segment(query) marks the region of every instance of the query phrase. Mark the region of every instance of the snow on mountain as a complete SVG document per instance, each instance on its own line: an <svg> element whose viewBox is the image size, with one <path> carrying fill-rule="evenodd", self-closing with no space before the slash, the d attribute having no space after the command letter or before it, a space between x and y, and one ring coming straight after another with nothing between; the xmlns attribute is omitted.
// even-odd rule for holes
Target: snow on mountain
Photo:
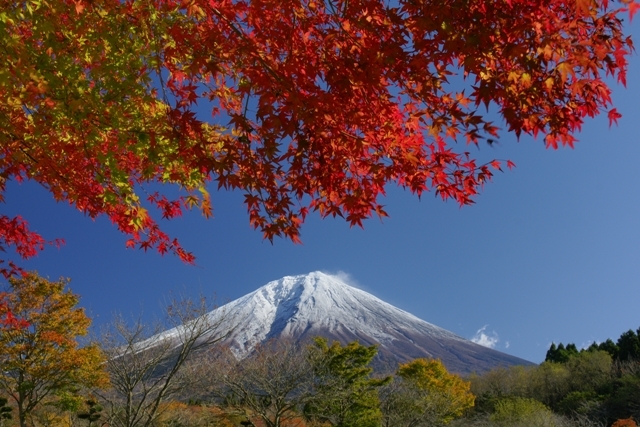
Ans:
<svg viewBox="0 0 640 427"><path fill-rule="evenodd" d="M233 330L225 342L238 357L245 357L258 344L273 339L286 338L300 341L319 336L345 343L356 340L365 345L379 344L379 362L393 370L399 363L419 357L440 358L451 371L463 373L475 371L482 372L494 367L531 363L523 360L476 344L393 306L366 292L348 285L336 277L320 272L313 272L305 275L289 276L268 283L255 291L227 304L208 314L213 320L222 314L227 318L227 328ZM163 335L169 336L176 331L166 331Z"/></svg>
<svg viewBox="0 0 640 427"><path fill-rule="evenodd" d="M226 305L226 309L238 323L235 331L231 336L235 343L234 349L238 355L242 355L253 348L255 344L273 338L284 336L292 337L307 335L313 331L322 331L334 334L348 332L367 336L381 344L391 343L395 338L393 331L398 331L408 328L420 328L428 331L431 335L454 340L464 340L452 333L422 320L411 314L397 308L362 290L349 286L335 277L321 272L313 272L306 275L288 276L272 282L245 296Z"/></svg>

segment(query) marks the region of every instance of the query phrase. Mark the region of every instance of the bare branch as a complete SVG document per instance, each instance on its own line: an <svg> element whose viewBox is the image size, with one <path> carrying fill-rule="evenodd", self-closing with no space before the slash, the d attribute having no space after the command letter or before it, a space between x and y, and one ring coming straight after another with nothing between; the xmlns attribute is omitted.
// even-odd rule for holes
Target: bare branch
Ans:
<svg viewBox="0 0 640 427"><path fill-rule="evenodd" d="M170 398L177 398L184 394L185 388L193 384L188 374L190 370L188 363L195 354L205 349L209 350L216 344L228 336L232 322L227 312L222 308L212 311L205 298L201 297L198 301L181 298L173 298L166 307L167 322L172 328L163 332L159 325L151 329L139 320L130 326L121 317L117 317L109 329L102 335L101 344L108 356L107 369L111 378L112 388L106 393L99 394L109 409L110 425L117 427L149 427L160 414L160 404Z"/></svg>

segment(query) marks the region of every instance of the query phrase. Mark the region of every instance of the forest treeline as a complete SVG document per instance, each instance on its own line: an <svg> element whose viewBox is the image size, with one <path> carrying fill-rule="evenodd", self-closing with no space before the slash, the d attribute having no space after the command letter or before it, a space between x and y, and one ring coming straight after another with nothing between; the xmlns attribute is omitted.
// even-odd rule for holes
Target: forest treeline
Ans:
<svg viewBox="0 0 640 427"><path fill-rule="evenodd" d="M354 342L344 345L321 338L302 344L280 341L260 345L245 358L235 357L242 349L222 346L233 326L233 313L217 310L213 316L207 300L173 299L167 306L165 320L152 327L140 321L127 321L119 316L93 338L78 342L88 331L90 320L78 305L78 297L68 289L68 280L50 281L32 272L18 279L10 279L10 288L0 294L5 312L0 312L0 427L94 427L203 427L207 426L302 427L425 427L429 426L528 427L633 427L640 414L640 330L623 333L616 343L610 340L579 351L575 345L552 344L545 361L538 366L501 368L464 378L449 372L439 360L416 359L400 365L390 372L375 372L373 364L378 348Z"/></svg>
<svg viewBox="0 0 640 427"><path fill-rule="evenodd" d="M542 364L532 367L519 366L495 369L481 375L472 375L469 379L472 385L471 389L476 398L474 409L467 414L467 419L459 425L477 425L473 423L487 416L495 418L507 407L512 411L520 413L519 417L532 420L517 425L543 426L564 425L563 421L570 419L578 425L601 426L636 426L635 421L640 420L640 328L636 331L630 330L622 334L615 343L612 339L590 345L588 348L579 350L575 344L552 343ZM509 423L499 425L514 425Z"/></svg>
<svg viewBox="0 0 640 427"><path fill-rule="evenodd" d="M565 363L573 356L586 351L588 352L601 351L608 353L614 362L623 361L636 360L640 359L640 327L635 331L631 329L626 332L622 333L616 343L610 338L601 343L592 343L588 348L579 350L574 343L569 343L566 347L561 342L557 345L553 342L546 354L545 361L550 362Z"/></svg>

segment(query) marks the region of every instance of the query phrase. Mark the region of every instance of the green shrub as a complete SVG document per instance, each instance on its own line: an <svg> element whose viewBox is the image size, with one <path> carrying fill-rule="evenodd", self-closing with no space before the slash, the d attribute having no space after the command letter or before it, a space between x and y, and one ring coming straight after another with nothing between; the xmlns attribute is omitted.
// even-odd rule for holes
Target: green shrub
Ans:
<svg viewBox="0 0 640 427"><path fill-rule="evenodd" d="M556 418L552 412L543 404L535 399L516 397L511 397L497 401L495 407L495 411L490 418L493 423L500 427L557 427Z"/></svg>

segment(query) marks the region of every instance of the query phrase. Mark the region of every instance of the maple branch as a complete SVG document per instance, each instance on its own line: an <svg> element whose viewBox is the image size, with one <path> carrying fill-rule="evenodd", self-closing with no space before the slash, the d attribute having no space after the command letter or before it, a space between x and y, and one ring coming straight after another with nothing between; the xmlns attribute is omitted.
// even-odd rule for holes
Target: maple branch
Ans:
<svg viewBox="0 0 640 427"><path fill-rule="evenodd" d="M333 14L337 15L338 13L337 9L333 2L333 0L326 0L328 5L329 5L330 9L332 10ZM344 15L344 10L343 12L343 17Z"/></svg>
<svg viewBox="0 0 640 427"><path fill-rule="evenodd" d="M288 82L284 79L262 58L262 54L258 53L254 53L256 58L269 74L279 82L284 85L288 85ZM211 7L212 12L226 23L232 30L235 33L242 39L246 42L250 43L245 34L240 30L230 21L215 7ZM287 87L284 88L290 92L293 92L293 90Z"/></svg>
<svg viewBox="0 0 640 427"><path fill-rule="evenodd" d="M24 139L16 135L11 131L7 129L3 128L1 130L6 134L10 136L14 140L24 147L23 148L19 148L20 152L26 156L32 162L35 167L40 162L35 158L28 152L25 150L33 150L24 140ZM49 157L49 162L53 171L58 175L58 177L68 183L69 183L68 179L56 169Z"/></svg>

